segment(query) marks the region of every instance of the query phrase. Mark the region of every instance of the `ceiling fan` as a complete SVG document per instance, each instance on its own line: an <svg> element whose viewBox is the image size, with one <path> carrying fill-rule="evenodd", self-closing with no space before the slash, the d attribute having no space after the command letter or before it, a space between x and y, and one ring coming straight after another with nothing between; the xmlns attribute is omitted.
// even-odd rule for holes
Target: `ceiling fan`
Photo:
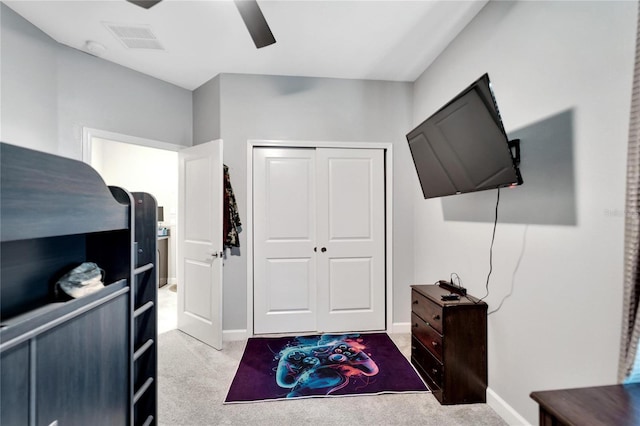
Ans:
<svg viewBox="0 0 640 426"><path fill-rule="evenodd" d="M261 48L275 43L276 41L256 0L233 0L257 48ZM129 2L138 6L148 9L163 1L161 0L126 0Z"/></svg>

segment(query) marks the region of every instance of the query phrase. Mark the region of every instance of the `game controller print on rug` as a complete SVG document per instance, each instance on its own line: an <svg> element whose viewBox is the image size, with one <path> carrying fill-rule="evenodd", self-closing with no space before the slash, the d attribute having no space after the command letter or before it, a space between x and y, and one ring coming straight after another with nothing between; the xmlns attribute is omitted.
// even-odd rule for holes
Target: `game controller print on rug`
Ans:
<svg viewBox="0 0 640 426"><path fill-rule="evenodd" d="M426 387L409 362L400 352L386 333L359 334L353 333L271 338L250 338L226 398L225 403L286 399L295 398L409 392L428 392Z"/></svg>

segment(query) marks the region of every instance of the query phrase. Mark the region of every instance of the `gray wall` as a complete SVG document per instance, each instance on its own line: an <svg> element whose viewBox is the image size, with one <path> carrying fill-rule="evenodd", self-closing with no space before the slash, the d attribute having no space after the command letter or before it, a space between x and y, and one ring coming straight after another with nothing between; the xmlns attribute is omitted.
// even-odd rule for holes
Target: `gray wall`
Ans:
<svg viewBox="0 0 640 426"><path fill-rule="evenodd" d="M577 223L576 211L575 178L573 147L573 110L564 111L508 133L510 140L519 139L521 148L521 164L519 168L525 183L517 188L506 188L501 190L500 200L499 219L501 223L558 225L573 225ZM487 222L494 223L495 217L496 191L482 191L441 198L444 220Z"/></svg>
<svg viewBox="0 0 640 426"><path fill-rule="evenodd" d="M490 402L507 416L512 408L532 424L537 424L537 407L528 395L534 390L612 384L616 382L622 305L624 216L626 152L638 2L490 2L415 84L415 124L421 121L486 71L490 74L507 133L527 126L565 111L573 111L573 163L575 178L575 223L569 226L541 225L534 222L498 223L488 301L490 311L498 308L502 299L512 292L499 310L488 317ZM488 270L492 224L443 220L441 200L421 200L416 176L412 185L416 198L415 221L415 279L427 282L448 277L451 272L459 273L472 295L484 296ZM528 205L510 206L506 197L499 208L527 208ZM540 191L538 209L549 202ZM492 215L495 201L487 207ZM548 196L555 196L550 186ZM507 403L502 405L496 395Z"/></svg>
<svg viewBox="0 0 640 426"><path fill-rule="evenodd" d="M87 127L187 146L192 145L192 92L59 44L3 4L0 4L1 34L1 78L2 126L0 138L6 142L77 159L82 159L82 128Z"/></svg>
<svg viewBox="0 0 640 426"><path fill-rule="evenodd" d="M411 193L405 190L412 182L412 171L407 166L411 160L405 136L410 127L412 104L412 84L403 83L315 78L222 74L220 78L220 135L224 142L224 161L230 168L230 175L242 218L246 218L247 182L247 141L251 139L268 139L300 141L340 141L391 142L394 146L394 242L394 322L409 322L409 286L412 282L412 224ZM224 275L224 330L242 330L246 328L247 307L246 280L246 259L247 232L241 234L241 256L228 258L225 262ZM212 129L209 135L196 130L198 143L217 137ZM210 91L207 84L195 91L194 97L201 100L205 93ZM203 129L207 126L194 121L194 128ZM210 108L215 109L215 98L210 98ZM201 114L196 110L195 118Z"/></svg>
<svg viewBox="0 0 640 426"><path fill-rule="evenodd" d="M59 44L54 41L3 4L0 4L0 85L1 117L0 140L42 151L58 153L58 135L57 56L59 52Z"/></svg>
<svg viewBox="0 0 640 426"><path fill-rule="evenodd" d="M198 88L193 93L193 140L195 145L218 139L220 138L220 76L218 75L207 82Z"/></svg>

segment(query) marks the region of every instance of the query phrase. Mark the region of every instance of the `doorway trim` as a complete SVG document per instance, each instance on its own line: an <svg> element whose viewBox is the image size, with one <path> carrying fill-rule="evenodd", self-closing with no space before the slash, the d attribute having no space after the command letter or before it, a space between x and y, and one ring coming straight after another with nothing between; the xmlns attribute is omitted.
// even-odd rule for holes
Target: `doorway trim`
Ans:
<svg viewBox="0 0 640 426"><path fill-rule="evenodd" d="M82 129L82 141L81 139L82 156L81 161L87 164L91 165L92 152L94 139L101 139L105 142L116 142L174 152L178 153L181 149L190 148L187 146L150 139L99 129L83 126ZM173 241L169 247L169 255L173 260L177 254L176 245ZM177 277L169 277L168 285L177 283ZM177 219L176 217L176 235L179 233ZM177 264L172 272L177 272ZM176 212L178 207L176 203Z"/></svg>
<svg viewBox="0 0 640 426"><path fill-rule="evenodd" d="M296 148L326 148L363 149L384 149L385 183L385 269L386 327L386 332L391 332L393 327L393 144L382 142L355 142L321 141L275 140L267 140L249 139L247 143L247 219L246 223L247 235L247 337L254 336L254 306L253 270L254 266L253 247L253 149L259 147Z"/></svg>
<svg viewBox="0 0 640 426"><path fill-rule="evenodd" d="M92 140L96 138L143 146L177 152L186 147L186 146L133 136L104 130L87 127L82 127L82 161L87 164L91 164Z"/></svg>

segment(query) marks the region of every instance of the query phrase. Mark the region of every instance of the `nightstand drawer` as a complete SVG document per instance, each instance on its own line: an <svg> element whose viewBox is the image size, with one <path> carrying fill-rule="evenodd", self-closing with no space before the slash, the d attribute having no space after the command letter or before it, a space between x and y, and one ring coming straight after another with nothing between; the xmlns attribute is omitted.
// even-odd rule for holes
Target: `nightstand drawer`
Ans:
<svg viewBox="0 0 640 426"><path fill-rule="evenodd" d="M415 312L419 316L427 323L441 334L442 334L442 307L423 296L413 289L412 294L412 312Z"/></svg>
<svg viewBox="0 0 640 426"><path fill-rule="evenodd" d="M437 331L428 325L418 316L414 313L411 314L412 326L412 335L416 338L442 362L443 352L443 338Z"/></svg>
<svg viewBox="0 0 640 426"><path fill-rule="evenodd" d="M416 339L412 337L412 362L418 367L420 372L429 376L424 378L432 391L435 391L434 386L438 390L442 388L442 379L443 365Z"/></svg>

